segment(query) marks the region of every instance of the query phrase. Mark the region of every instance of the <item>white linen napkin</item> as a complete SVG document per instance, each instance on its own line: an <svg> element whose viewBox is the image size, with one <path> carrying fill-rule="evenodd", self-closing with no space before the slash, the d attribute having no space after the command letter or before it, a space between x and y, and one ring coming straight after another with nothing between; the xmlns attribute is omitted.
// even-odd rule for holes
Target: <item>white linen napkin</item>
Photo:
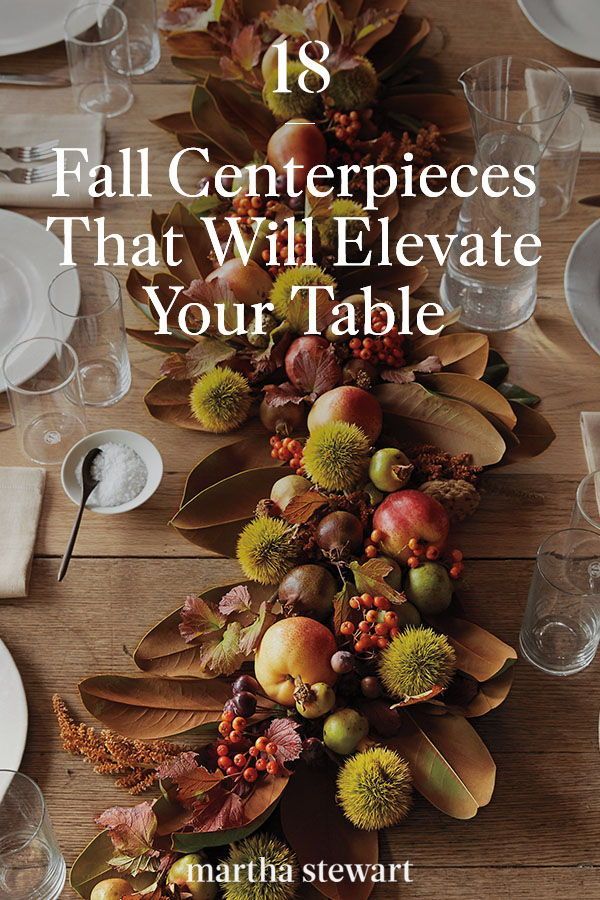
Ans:
<svg viewBox="0 0 600 900"><path fill-rule="evenodd" d="M81 182L73 175L65 177L65 190L69 197L52 197L56 190L56 179L29 185L16 184L0 176L0 207L17 206L23 207L66 208L73 207L88 208L93 206L94 198L89 196L88 189L94 179L88 177L89 168L101 164L104 153L104 116L91 114L65 114L49 115L18 113L2 115L0 119L0 147L27 146L50 140L58 140L61 147L87 147L89 162L85 163L80 154L67 154L68 168L75 168L76 162L81 162ZM0 152L0 168L5 169L23 166ZM55 160L55 155L51 154L50 161ZM44 164L39 162L31 165Z"/></svg>
<svg viewBox="0 0 600 900"><path fill-rule="evenodd" d="M595 95L600 97L600 68L586 68L568 67L561 69L569 81L573 89ZM600 153L600 122L591 121L588 113L584 106L580 105L574 99L574 108L584 124L585 128L582 146L582 153Z"/></svg>
<svg viewBox="0 0 600 900"><path fill-rule="evenodd" d="M589 412L585 411L581 413L580 422L584 448L589 474L600 469L600 412Z"/></svg>
<svg viewBox="0 0 600 900"><path fill-rule="evenodd" d="M18 598L27 596L30 573L36 535L42 504L46 474L44 469L25 467L0 467L0 535L2 535L2 549L0 553L0 598Z"/></svg>

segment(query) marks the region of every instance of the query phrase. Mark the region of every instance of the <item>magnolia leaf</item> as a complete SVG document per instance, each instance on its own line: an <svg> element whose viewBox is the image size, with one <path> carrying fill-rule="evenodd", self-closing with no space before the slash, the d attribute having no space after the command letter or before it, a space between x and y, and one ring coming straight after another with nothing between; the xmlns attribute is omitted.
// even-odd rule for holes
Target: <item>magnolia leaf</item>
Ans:
<svg viewBox="0 0 600 900"><path fill-rule="evenodd" d="M271 466L273 462L270 444L264 439L264 435L248 438L224 445L203 457L188 475L182 499L181 506L206 488L228 477L244 470L257 468L261 466Z"/></svg>
<svg viewBox="0 0 600 900"><path fill-rule="evenodd" d="M231 614L250 610L252 598L250 592L246 584L238 584L224 594L219 603L219 611L222 615L227 616Z"/></svg>
<svg viewBox="0 0 600 900"><path fill-rule="evenodd" d="M505 382L498 386L498 391L509 401L515 401L527 406L535 406L541 402L541 397L528 391L520 386L511 383Z"/></svg>
<svg viewBox="0 0 600 900"><path fill-rule="evenodd" d="M196 128L188 110L184 112L171 114L156 119L150 120L152 124L172 134L197 134Z"/></svg>
<svg viewBox="0 0 600 900"><path fill-rule="evenodd" d="M225 703L231 696L231 689L227 682L216 679L208 681L138 676L123 676L106 674L85 678L79 685L80 694L87 711L107 727L126 737L134 739L149 740L174 736L209 722L218 722Z"/></svg>
<svg viewBox="0 0 600 900"><path fill-rule="evenodd" d="M71 868L70 875L70 884L74 891L86 900L89 900L92 889L99 881L111 877L115 877L117 873L110 861L114 855L114 848L108 831L105 830L96 835L78 856ZM148 877L147 884L151 883L153 877Z"/></svg>
<svg viewBox="0 0 600 900"><path fill-rule="evenodd" d="M277 744L277 750L275 757L282 767L288 762L294 761L300 757L302 750L302 740L298 732L299 725L290 718L279 717L273 720L270 724L265 734L266 739Z"/></svg>
<svg viewBox="0 0 600 900"><path fill-rule="evenodd" d="M244 131L242 125L244 119L235 119L241 127L236 127L229 122L226 117L226 111L207 86L211 84L212 90L216 92L217 86L223 88L234 83L225 81L218 82L215 78L210 78L202 85L197 85L194 90L191 109L193 119L200 134L210 140L229 156L231 162L242 165L253 157L253 148Z"/></svg>
<svg viewBox="0 0 600 900"><path fill-rule="evenodd" d="M386 415L386 423L396 434L402 434L404 443L423 444L432 444L453 455L465 453L470 454L475 466L487 466L499 462L507 448L499 433L487 419L473 407L462 402L431 394L422 386L416 383L400 385L383 384L375 387L374 394L380 402Z"/></svg>
<svg viewBox="0 0 600 900"><path fill-rule="evenodd" d="M436 356L431 355L418 362L394 369L384 369L381 373L381 377L383 381L391 383L411 383L415 381L417 373L423 374L439 372L442 367L441 360Z"/></svg>
<svg viewBox="0 0 600 900"><path fill-rule="evenodd" d="M375 595L384 596L391 602L398 605L406 602L406 595L393 589L385 579L392 569L392 567L389 562L382 558L373 558L362 564L355 561L350 563L350 567L354 573L355 579L359 578L360 592L364 591L363 584Z"/></svg>
<svg viewBox="0 0 600 900"><path fill-rule="evenodd" d="M507 697L511 689L516 667L511 665L493 678L479 685L479 690L472 700L461 709L462 714L468 718L481 716L486 714L501 705Z"/></svg>
<svg viewBox="0 0 600 900"><path fill-rule="evenodd" d="M486 335L471 333L455 333L451 334L443 334L437 337L428 337L416 341L413 350L413 356L423 353L429 355L433 354L439 357L445 370L465 374L477 379L482 376L486 368L489 350L489 340Z"/></svg>
<svg viewBox="0 0 600 900"><path fill-rule="evenodd" d="M540 413L530 407L518 402L510 401L511 407L516 416L517 423L513 431L519 442L518 448L511 448L503 462L511 462L517 459L533 457L543 453L555 439L556 435L549 423Z"/></svg>
<svg viewBox="0 0 600 900"><path fill-rule="evenodd" d="M189 397L192 386L192 380L177 380L163 376L144 394L144 402L151 415L157 420L190 430L203 431L203 427L193 415L190 406Z"/></svg>
<svg viewBox="0 0 600 900"><path fill-rule="evenodd" d="M283 776L269 777L256 782L252 793L245 799L244 806L244 819L246 823L250 823L263 816L267 810L272 810L274 806L279 800L281 796L294 776L289 777Z"/></svg>
<svg viewBox="0 0 600 900"><path fill-rule="evenodd" d="M217 638L212 638L202 644L202 651L200 661L202 666L217 675L229 675L234 673L243 660L245 655L242 651L240 643L241 635L241 626L239 622L233 621L227 625L222 635Z"/></svg>
<svg viewBox="0 0 600 900"><path fill-rule="evenodd" d="M427 19L410 16L402 15L392 33L387 39L377 45L377 49L373 56L373 61L378 72L380 80L385 81L405 69L412 56L414 51L424 40L430 32L431 26ZM407 4L402 2L400 12ZM394 6L398 11L398 3Z"/></svg>
<svg viewBox="0 0 600 900"><path fill-rule="evenodd" d="M157 856L159 852L153 849L153 843L157 828L157 820L151 804L146 801L134 807L112 807L95 819L96 823L102 828L108 829L111 840L115 850L123 855L132 857L147 856Z"/></svg>
<svg viewBox="0 0 600 900"><path fill-rule="evenodd" d="M470 119L466 103L463 97L445 93L407 93L403 92L383 99L380 105L383 113L394 113L416 118L423 123L434 123L443 135L466 131L470 126Z"/></svg>
<svg viewBox="0 0 600 900"><path fill-rule="evenodd" d="M509 367L501 355L496 351L490 348L486 367L483 374L480 379L493 387L498 388L505 379L509 371Z"/></svg>
<svg viewBox="0 0 600 900"><path fill-rule="evenodd" d="M385 741L385 745L396 751L408 761L415 788L433 805L448 815L460 819L468 819L477 814L479 808L488 804L494 789L496 767L487 749L466 718L449 713L439 716L426 711L424 707L418 706L413 708L399 710L400 730L396 736Z"/></svg>
<svg viewBox="0 0 600 900"><path fill-rule="evenodd" d="M484 414L490 413L498 419L508 428L512 430L516 423L516 417L509 403L500 392L484 382L463 374L451 372L443 372L424 377L420 380L427 388L448 397L468 403Z"/></svg>
<svg viewBox="0 0 600 900"><path fill-rule="evenodd" d="M419 289L427 278L428 270L424 265L409 267L397 263L390 266L353 267L351 271L339 278L339 285L344 297L360 291L367 284L371 285L374 291L378 289L389 289L395 291L401 286L407 286L410 294Z"/></svg>
<svg viewBox="0 0 600 900"><path fill-rule="evenodd" d="M205 277L212 271L213 267L211 260L212 245L206 229L200 221L188 211L182 203L177 201L162 225L163 234L173 227L172 253L174 260L181 259L181 263L176 267L175 274L180 282L187 284L200 277ZM166 258L166 252L163 246L163 257Z"/></svg>
<svg viewBox="0 0 600 900"><path fill-rule="evenodd" d="M149 306L149 296L143 287L151 285L151 280L145 277L142 273L135 269L131 269L126 280L126 288L132 301L135 305L151 322L155 321Z"/></svg>
<svg viewBox="0 0 600 900"><path fill-rule="evenodd" d="M455 650L457 668L480 682L484 682L492 678L505 668L506 662L517 660L517 654L514 649L489 632L472 622L444 613L428 619L435 628L446 635Z"/></svg>
<svg viewBox="0 0 600 900"><path fill-rule="evenodd" d="M154 350L165 353L172 353L173 351L184 352L190 349L194 346L194 342L189 339L181 338L174 334L158 334L151 330L146 330L126 328L127 334L137 340Z"/></svg>
<svg viewBox="0 0 600 900"><path fill-rule="evenodd" d="M304 524L309 521L315 512L329 502L329 498L315 490L309 490L292 498L288 503L282 513L282 517L292 524Z"/></svg>
<svg viewBox="0 0 600 900"><path fill-rule="evenodd" d="M184 641L190 642L198 638L218 632L226 625L226 618L219 610L210 606L199 596L187 595L181 614L181 623L178 629Z"/></svg>
<svg viewBox="0 0 600 900"><path fill-rule="evenodd" d="M215 368L218 364L230 359L235 356L236 350L223 341L206 335L200 335L192 346L181 358L181 362L177 367L176 374L178 379L196 379ZM161 368L161 374L173 377L172 370L172 364L166 367L164 362Z"/></svg>
<svg viewBox="0 0 600 900"><path fill-rule="evenodd" d="M340 882L328 880L315 882L315 886L320 893L332 900L366 900L370 895L374 886L371 881L354 881L349 877L347 866L363 865L367 867L377 864L379 855L377 831L364 831L356 829L346 818L336 800L336 784L337 768L331 763L316 767L310 767L301 763L290 780L281 802L281 822L286 839L298 859L300 867L323 864L325 879L333 864L341 864L344 873Z"/></svg>

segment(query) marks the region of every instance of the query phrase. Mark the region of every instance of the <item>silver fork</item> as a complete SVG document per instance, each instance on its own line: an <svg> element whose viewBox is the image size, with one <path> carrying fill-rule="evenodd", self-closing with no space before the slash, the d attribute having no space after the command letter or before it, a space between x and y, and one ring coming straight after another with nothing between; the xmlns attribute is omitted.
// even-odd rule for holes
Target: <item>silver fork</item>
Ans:
<svg viewBox="0 0 600 900"><path fill-rule="evenodd" d="M576 104L583 106L586 110L590 119L596 123L600 122L600 95L596 95L576 90L573 90L573 96Z"/></svg>
<svg viewBox="0 0 600 900"><path fill-rule="evenodd" d="M38 167L22 168L15 168L8 170L0 169L0 176L4 177L14 183L23 184L31 184L54 179L56 172L56 168L55 164L49 164Z"/></svg>
<svg viewBox="0 0 600 900"><path fill-rule="evenodd" d="M52 140L29 146L0 147L0 152L4 153L17 162L28 163L44 159L51 156L53 149L58 146L58 140Z"/></svg>

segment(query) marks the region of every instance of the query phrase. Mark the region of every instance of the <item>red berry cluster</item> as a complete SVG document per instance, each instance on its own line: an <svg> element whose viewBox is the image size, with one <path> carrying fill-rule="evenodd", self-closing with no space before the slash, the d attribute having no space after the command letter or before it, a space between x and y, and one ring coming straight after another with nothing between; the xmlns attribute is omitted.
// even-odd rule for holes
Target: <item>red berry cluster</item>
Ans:
<svg viewBox="0 0 600 900"><path fill-rule="evenodd" d="M276 252L278 265L268 267L268 272L272 275L277 275L281 265L285 264L288 254L288 230L285 226L280 232L278 230L276 241ZM294 260L296 265L301 265L305 263L306 259L306 236L305 232L298 232L294 234ZM266 249L262 251L262 258L264 262L268 263L270 256L270 250Z"/></svg>
<svg viewBox="0 0 600 900"><path fill-rule="evenodd" d="M363 653L385 649L391 640L399 634L397 614L391 610L391 602L383 596L373 596L367 593L352 597L349 602L350 608L362 611L362 620L356 625L350 621L344 621L340 627L341 634L352 639L355 653Z"/></svg>
<svg viewBox="0 0 600 900"><path fill-rule="evenodd" d="M252 225L254 218L264 216L271 219L275 218L276 212L277 202L273 200L268 200L264 197L260 196L249 196L245 194L239 194L232 199L232 206L235 212L240 225Z"/></svg>
<svg viewBox="0 0 600 900"><path fill-rule="evenodd" d="M358 139L362 126L361 112L355 110L348 113L336 111L332 114L330 119L336 139L342 143L352 146Z"/></svg>
<svg viewBox="0 0 600 900"><path fill-rule="evenodd" d="M274 742L270 742L263 735L254 741L246 735L247 721L244 717L237 716L231 709L225 709L222 714L218 730L224 740L216 748L218 758L217 764L227 777L241 776L248 783L254 783L262 773L275 776L284 774L276 758L278 747Z"/></svg>
<svg viewBox="0 0 600 900"><path fill-rule="evenodd" d="M375 529L370 533L369 537L364 544L364 553L368 560L374 558L379 554L379 549L378 545L382 537L381 532Z"/></svg>
<svg viewBox="0 0 600 900"><path fill-rule="evenodd" d="M449 575L454 579L458 579L461 575L464 567L463 558L463 553L457 549L450 551L448 558L444 560L440 560L442 549L436 545L427 543L421 539L415 538L411 538L408 542L408 548L412 554L407 560L407 565L411 568L416 568L428 561L435 561L439 560L445 563L449 566Z"/></svg>
<svg viewBox="0 0 600 900"><path fill-rule="evenodd" d="M379 336L377 334L372 336L355 337L350 340L349 347L352 352L353 357L368 361L375 365L381 365L396 368L405 364L405 336L399 333L398 327L394 325L387 334ZM387 325L387 317L384 311L373 310L371 327L374 332L383 332Z"/></svg>
<svg viewBox="0 0 600 900"><path fill-rule="evenodd" d="M277 435L273 435L270 439L271 451L271 457L288 463L290 467L296 471L296 474L302 475L306 474L303 465L303 446L299 440L288 437L281 438Z"/></svg>

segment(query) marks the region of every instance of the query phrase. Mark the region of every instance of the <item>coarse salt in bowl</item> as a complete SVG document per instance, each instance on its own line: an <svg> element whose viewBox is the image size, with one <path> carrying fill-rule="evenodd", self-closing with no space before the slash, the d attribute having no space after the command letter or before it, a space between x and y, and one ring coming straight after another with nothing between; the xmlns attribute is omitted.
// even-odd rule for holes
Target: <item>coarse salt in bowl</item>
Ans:
<svg viewBox="0 0 600 900"><path fill-rule="evenodd" d="M99 488L95 489L85 507L93 512L103 514L117 514L134 509L146 502L154 493L162 480L163 466L161 455L152 442L137 433L121 429L107 429L87 436L74 445L64 459L61 470L61 481L66 494L78 506L81 501L81 465L87 453L97 447L105 446L105 462L110 460L126 467L123 472L113 473L110 484L105 484L101 496L103 503L111 501L111 491L117 497L119 492L128 490L131 494L142 482L142 467L135 461L140 458L146 469L145 483L139 492L128 500L117 505L99 505L93 496ZM127 448L135 453L119 453L119 446Z"/></svg>

